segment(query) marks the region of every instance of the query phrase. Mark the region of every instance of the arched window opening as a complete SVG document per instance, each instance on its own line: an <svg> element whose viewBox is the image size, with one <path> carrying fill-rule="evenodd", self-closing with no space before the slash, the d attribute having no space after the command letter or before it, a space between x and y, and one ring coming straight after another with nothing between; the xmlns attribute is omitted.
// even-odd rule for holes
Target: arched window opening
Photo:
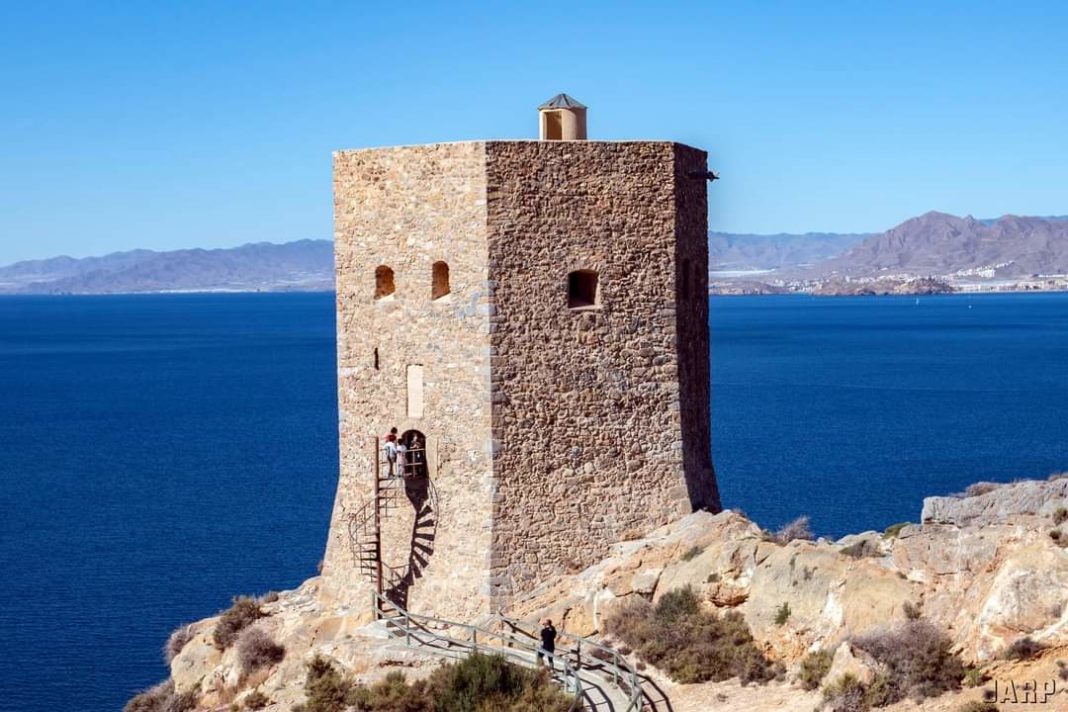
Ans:
<svg viewBox="0 0 1068 712"><path fill-rule="evenodd" d="M449 267L447 263L443 261L438 261L433 264L432 271L432 300L438 300L450 294L451 291L449 279Z"/></svg>
<svg viewBox="0 0 1068 712"><path fill-rule="evenodd" d="M375 273L375 286L374 299L377 300L392 296L395 292L394 273L390 267L382 265L376 268Z"/></svg>
<svg viewBox="0 0 1068 712"><path fill-rule="evenodd" d="M598 273L591 270L576 270L568 274L568 306L573 309L600 306L600 297L598 279Z"/></svg>
<svg viewBox="0 0 1068 712"><path fill-rule="evenodd" d="M424 434L417 430L407 430L401 436L400 441L406 448L404 470L401 474L408 478L425 478L429 476L426 439Z"/></svg>

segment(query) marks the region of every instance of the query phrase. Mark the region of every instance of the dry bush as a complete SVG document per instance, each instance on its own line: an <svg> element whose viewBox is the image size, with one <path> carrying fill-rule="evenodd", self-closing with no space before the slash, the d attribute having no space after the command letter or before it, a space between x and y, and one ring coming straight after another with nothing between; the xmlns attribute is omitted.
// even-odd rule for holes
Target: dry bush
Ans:
<svg viewBox="0 0 1068 712"><path fill-rule="evenodd" d="M1053 512L1052 517L1053 523L1058 526L1068 520L1068 509L1063 506L1060 506Z"/></svg>
<svg viewBox="0 0 1068 712"><path fill-rule="evenodd" d="M842 554L853 558L876 557L882 557L883 553L880 547L875 543L868 539L863 539L840 550Z"/></svg>
<svg viewBox="0 0 1068 712"><path fill-rule="evenodd" d="M233 644L241 631L265 615L261 610L256 599L246 596L238 596L233 599L232 606L222 614L213 632L213 641L216 648L220 650L225 650Z"/></svg>
<svg viewBox="0 0 1068 712"><path fill-rule="evenodd" d="M798 677L800 683L805 690L815 690L819 687L823 679L830 670L833 660L833 651L822 649L807 654L801 661Z"/></svg>
<svg viewBox="0 0 1068 712"><path fill-rule="evenodd" d="M828 712L865 712L872 707L868 694L868 688L864 685L854 676L850 674L846 674L824 687L822 691L823 699L822 709Z"/></svg>
<svg viewBox="0 0 1068 712"><path fill-rule="evenodd" d="M666 593L654 607L643 599L623 606L607 619L606 626L609 633L632 647L641 659L665 671L677 682L687 683L723 680L738 676L743 683L763 682L782 677L785 672L781 664L769 661L755 645L749 628L740 614L731 611L722 617L701 610L699 600L691 587Z"/></svg>
<svg viewBox="0 0 1068 712"><path fill-rule="evenodd" d="M238 660L243 673L247 675L260 669L281 662L285 655L285 648L277 643L264 631L258 627L252 627L244 630L239 636L237 643Z"/></svg>
<svg viewBox="0 0 1068 712"><path fill-rule="evenodd" d="M851 643L870 655L885 671L885 705L910 697L917 700L940 695L947 691L959 689L965 668L959 658L951 651L952 641L944 632L930 622L922 620L911 620L902 622L890 628L853 638Z"/></svg>
<svg viewBox="0 0 1068 712"><path fill-rule="evenodd" d="M1041 653L1047 647L1043 644L1036 641L1029 637L1024 637L1016 640L1001 654L1003 658L1011 660L1027 660L1035 657Z"/></svg>
<svg viewBox="0 0 1068 712"><path fill-rule="evenodd" d="M983 495L993 491L1001 487L1002 485L998 483L988 482L978 482L968 486L963 493L963 497L969 498Z"/></svg>
<svg viewBox="0 0 1068 712"><path fill-rule="evenodd" d="M255 690L247 695L243 702L244 709L253 710L261 709L272 703L271 700L265 694L258 690Z"/></svg>
<svg viewBox="0 0 1068 712"><path fill-rule="evenodd" d="M920 605L911 603L910 601L905 601L902 605L902 610L906 619L912 621L919 620L922 616L922 610Z"/></svg>
<svg viewBox="0 0 1068 712"><path fill-rule="evenodd" d="M187 625L174 630L169 637L167 642L164 647L164 661L169 665L195 635L192 626Z"/></svg>
<svg viewBox="0 0 1068 712"><path fill-rule="evenodd" d="M260 597L261 603L271 603L276 602L279 598L279 593L275 591L270 591Z"/></svg>
<svg viewBox="0 0 1068 712"><path fill-rule="evenodd" d="M801 516L781 527L773 536L773 540L781 544L785 544L795 540L813 540L814 536L809 526L810 518L807 516Z"/></svg>
<svg viewBox="0 0 1068 712"><path fill-rule="evenodd" d="M786 624L792 613L791 609L787 601L777 608L774 621L777 626L782 626Z"/></svg>
<svg viewBox="0 0 1068 712"><path fill-rule="evenodd" d="M123 708L123 712L189 712L194 709L199 696L195 690L189 690L183 693L176 693L172 681L168 680L134 696Z"/></svg>

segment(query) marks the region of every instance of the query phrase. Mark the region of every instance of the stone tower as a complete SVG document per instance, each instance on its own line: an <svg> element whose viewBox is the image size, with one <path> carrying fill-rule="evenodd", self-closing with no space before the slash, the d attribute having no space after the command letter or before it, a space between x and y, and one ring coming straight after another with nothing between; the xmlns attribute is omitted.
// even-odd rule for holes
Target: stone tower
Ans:
<svg viewBox="0 0 1068 712"><path fill-rule="evenodd" d="M711 458L705 152L663 141L586 141L585 107L564 94L543 105L541 141L479 141L343 151L334 154L340 476L323 571L324 587L368 610L374 588L413 611L464 619L499 608L553 574L576 570L604 557L612 543L642 535L695 509L720 508ZM389 479L382 439L393 426L410 448L403 478ZM546 135L546 114L555 104L573 115Z"/></svg>

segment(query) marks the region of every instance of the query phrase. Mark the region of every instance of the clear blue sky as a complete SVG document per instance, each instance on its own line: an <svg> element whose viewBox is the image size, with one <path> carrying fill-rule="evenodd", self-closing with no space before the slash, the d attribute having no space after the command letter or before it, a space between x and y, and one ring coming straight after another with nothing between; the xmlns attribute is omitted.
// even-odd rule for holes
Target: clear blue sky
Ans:
<svg viewBox="0 0 1068 712"><path fill-rule="evenodd" d="M64 253L81 256L137 247L161 249L331 237L331 150L344 148L468 139L536 137L536 104L563 90L589 105L591 139L669 138L705 148L723 179L710 190L712 229L739 232L878 231L930 209L978 216L1068 213L1068 2L763 2L737 1L689 3L528 2L481 5L335 2L3 3L0 20L0 263Z"/></svg>

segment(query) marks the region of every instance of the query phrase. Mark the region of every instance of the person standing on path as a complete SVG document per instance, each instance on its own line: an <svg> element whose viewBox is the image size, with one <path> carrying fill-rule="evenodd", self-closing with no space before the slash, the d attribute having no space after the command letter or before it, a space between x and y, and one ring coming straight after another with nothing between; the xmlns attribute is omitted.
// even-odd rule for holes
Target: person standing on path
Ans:
<svg viewBox="0 0 1068 712"><path fill-rule="evenodd" d="M547 618L542 621L543 625L540 632L541 648L537 654L537 659L540 666L543 655L547 656L549 669L553 669L554 664L555 641L557 636L557 632L550 619Z"/></svg>

